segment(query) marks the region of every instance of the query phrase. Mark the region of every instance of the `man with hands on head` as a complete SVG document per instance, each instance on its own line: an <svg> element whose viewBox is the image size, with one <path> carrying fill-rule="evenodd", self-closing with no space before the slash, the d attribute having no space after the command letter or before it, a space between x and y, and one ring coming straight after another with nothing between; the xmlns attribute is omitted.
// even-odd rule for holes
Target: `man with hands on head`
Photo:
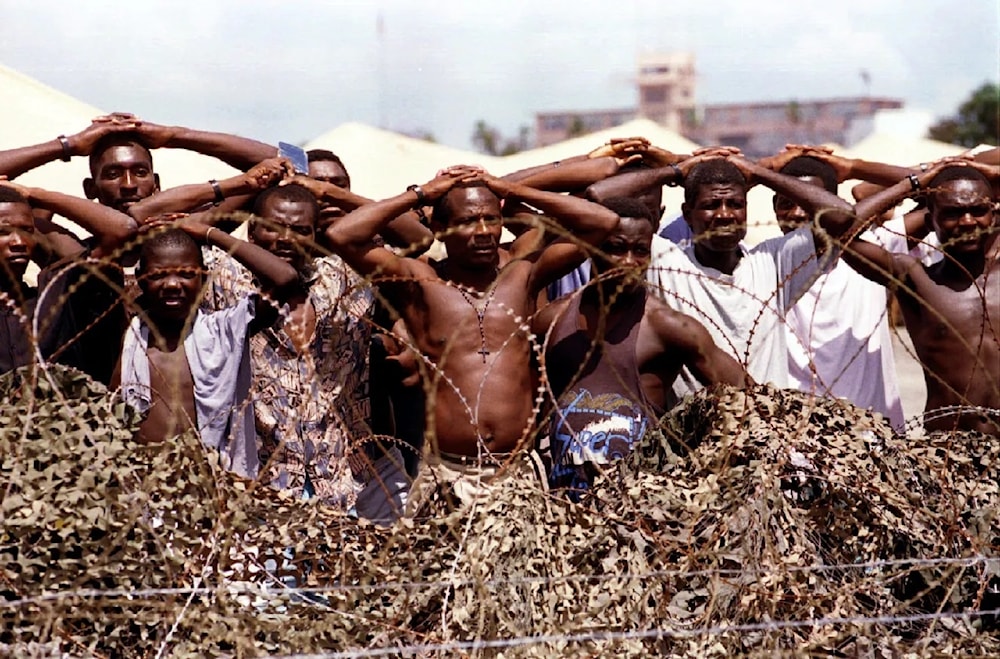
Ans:
<svg viewBox="0 0 1000 659"><path fill-rule="evenodd" d="M546 348L541 360L555 404L550 421L549 435L552 452L551 487L565 487L573 500L590 487L595 474L628 455L647 429L662 416L669 389L683 366L687 366L704 386L720 383L742 386L750 381L742 367L714 344L708 331L692 317L675 311L648 293L644 280L657 220L647 205L631 198L610 198L603 203L620 216L620 223L591 256L595 276L582 290L556 300L539 311L532 320L532 329Z"/></svg>
<svg viewBox="0 0 1000 659"><path fill-rule="evenodd" d="M395 446L378 451L371 440L368 348L371 338L372 293L368 284L336 256L315 256L320 207L313 195L294 178L286 160L275 158L259 164L244 176L251 182L267 185L255 195L253 216L248 225L249 241L292 265L299 278L286 297L288 310L250 339L254 384L254 414L260 442L270 457L269 482L299 498L307 498L347 509L354 507L360 516L387 522L402 513L406 481L401 469L403 458ZM208 309L221 309L236 304L257 288L251 271L221 250L205 250L205 261L212 273L205 301Z"/></svg>
<svg viewBox="0 0 1000 659"><path fill-rule="evenodd" d="M853 225L852 206L826 190L773 171L743 158L738 150L730 147L703 150L671 168L661 176L684 184L685 200L681 210L694 235L693 243L683 249L662 238L654 237L653 254L647 278L655 293L670 306L699 320L710 331L716 344L743 364L754 380L789 387L787 343L783 316L823 269L818 259L812 230L805 227L747 249L742 243L747 231L746 193L751 182L763 183L819 217L824 234L836 239ZM686 368L673 385L677 399L701 387L696 378ZM823 254L824 260L836 257ZM785 154L790 159L796 152Z"/></svg>
<svg viewBox="0 0 1000 659"><path fill-rule="evenodd" d="M899 432L903 429L903 412L896 377L888 315L886 289L859 276L846 262L840 260L818 275L812 285L788 311L786 318L790 384L807 393L845 399L862 408L878 412ZM838 183L846 176L866 174L852 171L851 162L822 147L796 147L790 145L785 153L800 152L790 159L782 155L764 159L758 163L836 194ZM780 228L786 235L804 226L818 230L817 218L783 195L776 193L773 198L773 208ZM877 225L864 236L883 245L902 244L905 251L905 236L901 238ZM820 234L816 248L821 253L831 248Z"/></svg>
<svg viewBox="0 0 1000 659"><path fill-rule="evenodd" d="M158 442L195 428L207 447L220 452L225 467L245 477L255 477L259 466L252 409L248 398L251 382L248 337L271 323L277 315L274 305L283 303L298 277L294 267L260 247L241 241L194 218L186 218L174 227L151 225L141 243L137 279L142 294L136 302L138 310L127 331L111 385L121 389L123 399L145 415L138 432L139 441ZM199 309L206 278L200 243L218 247L246 266L259 278L264 292L247 296L234 305L208 314Z"/></svg>
<svg viewBox="0 0 1000 659"><path fill-rule="evenodd" d="M57 160L69 161L75 156L89 156L91 176L83 181L85 196L120 211L131 213L133 208L160 191L160 181L154 169L151 150L158 148L177 148L190 150L215 158L244 171L276 153L276 147L238 136L175 126L166 126L143 120L129 113L114 113L95 118L89 126L70 136L61 135L50 141L0 152L0 174L13 179L27 171ZM134 215L145 217L171 211L189 212L192 208L170 208L159 210L153 208ZM238 208L246 199L234 199L223 204L226 209ZM60 229L54 225L43 228L46 233L61 234ZM223 201L214 195L210 200Z"/></svg>
<svg viewBox="0 0 1000 659"><path fill-rule="evenodd" d="M960 158L947 158L911 175L861 203L872 202L863 212L859 203L858 222L872 221L879 212L914 194L924 195L927 205L925 220L938 237L945 258L928 266L908 254L892 253L878 245L856 237L845 250L843 258L863 276L896 290L906 327L924 371L927 390L924 425L927 430L973 430L1000 437L1000 231L995 190L1000 177L1000 167Z"/></svg>
<svg viewBox="0 0 1000 659"><path fill-rule="evenodd" d="M613 212L579 198L538 190L491 176L476 168L453 166L422 186L413 186L401 195L358 208L326 229L330 245L348 264L380 286L391 312L402 318L420 362L428 399L426 459L411 491L410 511L418 512L435 480L448 485L447 493L465 504L475 499L492 477L516 469L538 469L537 458L525 461L534 437L534 386L527 321L534 312L539 290L577 265L582 259L575 242L597 245L616 225L619 218ZM449 255L443 261L429 262L399 256L377 244L375 238L386 224L405 211L433 204L432 227L439 233ZM522 202L559 221L572 235L539 248L535 236L525 235L506 249L499 247L502 224L501 198L505 203Z"/></svg>
<svg viewBox="0 0 1000 659"><path fill-rule="evenodd" d="M121 247L133 234L136 226L132 218L111 208L57 192L0 181L0 253L4 259L0 266L0 317L0 373L25 365L37 358L49 359L78 368L105 384L109 382L125 322L125 314L121 301L123 277L113 258ZM72 235L60 235L56 247L36 226L35 210L59 214L75 222L94 236L94 244L89 250ZM42 266L37 287L30 286L23 278L31 260ZM53 264L49 255L54 253L60 259Z"/></svg>

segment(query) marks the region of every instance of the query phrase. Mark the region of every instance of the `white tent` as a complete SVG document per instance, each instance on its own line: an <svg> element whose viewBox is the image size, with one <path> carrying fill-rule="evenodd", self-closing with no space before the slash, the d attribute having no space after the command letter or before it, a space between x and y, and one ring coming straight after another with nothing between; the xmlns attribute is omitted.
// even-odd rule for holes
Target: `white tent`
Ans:
<svg viewBox="0 0 1000 659"><path fill-rule="evenodd" d="M616 127L573 138L551 145L519 153L501 159L499 175L587 153L616 137L645 137L654 145L677 154L690 153L700 147L696 143L648 119L637 119ZM770 191L754 188L748 193L748 216L750 225L746 242L753 244L780 233L773 219ZM679 187L664 187L663 202L665 209L664 215L666 219L679 215L683 201L683 189Z"/></svg>
<svg viewBox="0 0 1000 659"><path fill-rule="evenodd" d="M431 179L442 168L459 164L477 164L492 172L497 172L497 158L458 149L410 137L350 121L310 141L305 145L306 149L327 149L338 155L344 163L351 177L353 191L373 199L383 199L398 194L411 184L421 184Z"/></svg>
<svg viewBox="0 0 1000 659"><path fill-rule="evenodd" d="M837 153L846 157L905 166L913 166L919 163L932 161L948 156L958 155L966 151L964 147L925 138L908 138L886 133L875 133L851 147Z"/></svg>
<svg viewBox="0 0 1000 659"><path fill-rule="evenodd" d="M60 133L69 135L86 127L93 118L105 112L49 87L0 64L0 95L4 100L0 113L0 151L41 143L55 139ZM236 170L216 159L183 150L161 149L154 154L155 167L165 188L182 184L232 176ZM26 173L17 179L17 183L83 196L81 180L90 175L86 158L76 157L69 164L58 160ZM152 121L163 121L157 117L148 117Z"/></svg>
<svg viewBox="0 0 1000 659"><path fill-rule="evenodd" d="M0 113L0 151L54 140L58 134L75 132L89 124L92 118L101 114L100 110L59 92L6 67L0 66L0 95L4 100ZM29 172L17 179L18 183L36 187L43 187L69 194L82 195L81 181L89 175L86 159L78 158L69 163L56 161Z"/></svg>
<svg viewBox="0 0 1000 659"><path fill-rule="evenodd" d="M497 174L503 174L587 153L615 138L634 137L645 137L654 145L677 154L690 153L699 146L675 132L647 119L636 119L619 126L568 139L551 145L525 151L502 158Z"/></svg>
<svg viewBox="0 0 1000 659"><path fill-rule="evenodd" d="M456 164L478 164L494 174L500 175L586 153L616 137L643 136L657 146L676 153L688 153L698 148L697 144L649 120L640 119L609 129L504 157L494 157L432 143L358 123L345 123L305 144L306 149L321 148L331 150L343 160L352 178L352 190L376 200L400 193L407 185L427 181L441 168ZM752 244L780 233L773 220L769 191L756 188L750 191L748 199L750 223L748 241ZM678 214L683 200L683 189L664 187L665 215L672 216Z"/></svg>

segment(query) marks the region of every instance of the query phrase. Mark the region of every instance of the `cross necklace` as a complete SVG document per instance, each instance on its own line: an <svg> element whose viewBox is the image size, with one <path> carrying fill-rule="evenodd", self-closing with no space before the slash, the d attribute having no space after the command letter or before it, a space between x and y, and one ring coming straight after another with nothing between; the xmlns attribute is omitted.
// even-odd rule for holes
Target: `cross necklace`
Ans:
<svg viewBox="0 0 1000 659"><path fill-rule="evenodd" d="M479 331L481 339L481 350L477 353L482 355L484 365L487 361L487 356L491 353L487 350L485 333L484 320L486 312L493 298L495 291L495 287L491 285L485 295L485 302L480 308L480 305L463 286L457 286L458 290L467 303L472 307L476 313Z"/></svg>

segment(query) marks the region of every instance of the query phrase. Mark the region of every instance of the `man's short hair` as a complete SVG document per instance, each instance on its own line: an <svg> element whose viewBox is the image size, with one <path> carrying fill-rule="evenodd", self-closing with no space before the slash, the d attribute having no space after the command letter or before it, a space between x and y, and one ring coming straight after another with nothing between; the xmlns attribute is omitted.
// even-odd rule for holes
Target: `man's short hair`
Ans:
<svg viewBox="0 0 1000 659"><path fill-rule="evenodd" d="M102 137L94 144L89 157L89 165L92 176L97 175L96 168L99 160L108 149L118 146L136 146L144 150L152 163L152 153L142 137L138 133L126 132L111 133Z"/></svg>
<svg viewBox="0 0 1000 659"><path fill-rule="evenodd" d="M300 184L293 183L288 185L270 187L259 193L254 201L253 214L258 217L263 217L266 204L272 200L282 200L297 203L303 203L309 205L312 210L314 221L319 217L319 206L317 200L309 190Z"/></svg>
<svg viewBox="0 0 1000 659"><path fill-rule="evenodd" d="M0 186L0 203L13 203L29 205L29 203L22 193L14 188L6 186Z"/></svg>
<svg viewBox="0 0 1000 659"><path fill-rule="evenodd" d="M794 177L815 177L821 180L825 189L833 194L837 194L838 182L836 172L830 164L812 156L798 156L790 160L778 173Z"/></svg>
<svg viewBox="0 0 1000 659"><path fill-rule="evenodd" d="M312 149L307 152L308 162L330 161L339 164L347 173L347 169L340 157L335 154L331 151L324 149Z"/></svg>
<svg viewBox="0 0 1000 659"><path fill-rule="evenodd" d="M691 169L684 180L685 203L690 206L694 204L701 187L705 185L732 185L737 186L745 190L747 182L740 170L733 164L722 158L714 158L698 164Z"/></svg>
<svg viewBox="0 0 1000 659"><path fill-rule="evenodd" d="M936 189L946 183L958 180L966 180L984 183L988 189L992 191L992 187L989 181L983 173L976 168L962 165L956 165L943 168L927 185L928 194L926 196L927 204L929 210L933 210L933 206ZM992 201L991 196L987 201Z"/></svg>
<svg viewBox="0 0 1000 659"><path fill-rule="evenodd" d="M990 187L990 182L983 173L976 168L962 165L954 165L943 168L928 184L927 188L932 191L937 187L945 183L956 180L960 180L981 181Z"/></svg>
<svg viewBox="0 0 1000 659"><path fill-rule="evenodd" d="M654 217L649 206L635 199L627 197L612 197L601 202L601 205L614 212L621 218L626 218L645 219L653 226L654 234L658 226L658 218Z"/></svg>
<svg viewBox="0 0 1000 659"><path fill-rule="evenodd" d="M196 255L199 268L204 269L204 261L201 249L192 237L181 229L169 228L163 231L156 231L143 239L139 252L139 258L137 268L137 273L144 273L148 257L163 248L181 248L189 250Z"/></svg>
<svg viewBox="0 0 1000 659"><path fill-rule="evenodd" d="M432 220L444 226L448 225L451 219L451 213L449 205L447 202L453 191L460 189L476 188L480 188L484 189L491 194L494 194L483 181L461 181L454 184L450 190L441 196L434 202L433 207Z"/></svg>

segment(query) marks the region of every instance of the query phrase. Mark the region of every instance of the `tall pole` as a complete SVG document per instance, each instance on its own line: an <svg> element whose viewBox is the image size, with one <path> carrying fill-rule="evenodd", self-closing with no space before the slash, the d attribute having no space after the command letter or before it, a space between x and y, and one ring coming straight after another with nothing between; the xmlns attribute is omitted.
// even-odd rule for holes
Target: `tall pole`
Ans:
<svg viewBox="0 0 1000 659"><path fill-rule="evenodd" d="M377 88L376 92L377 100L377 116L379 128L386 129L385 102L384 96L385 80L385 24L382 12L383 11L379 10L376 17L377 63Z"/></svg>

